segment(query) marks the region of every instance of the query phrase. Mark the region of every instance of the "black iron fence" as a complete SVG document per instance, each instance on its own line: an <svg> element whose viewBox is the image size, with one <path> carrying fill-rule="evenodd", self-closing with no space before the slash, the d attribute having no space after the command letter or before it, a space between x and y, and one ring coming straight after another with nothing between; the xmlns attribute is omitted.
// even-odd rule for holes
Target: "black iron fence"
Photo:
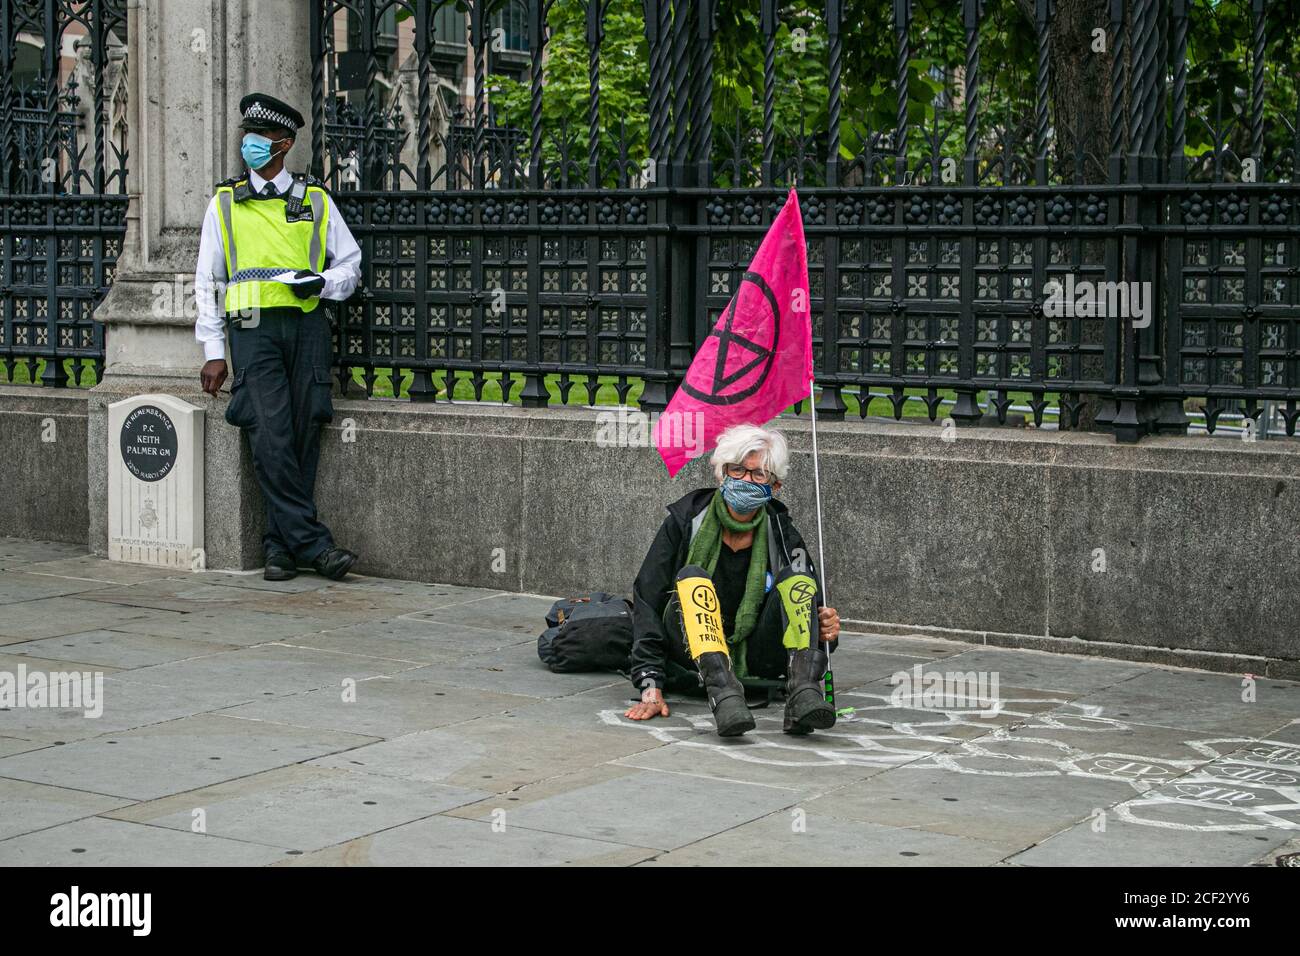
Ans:
<svg viewBox="0 0 1300 956"><path fill-rule="evenodd" d="M777 122L787 93L791 6L760 0L755 33L757 122L715 128L714 97L723 43L716 21L718 0L643 0L641 113L614 115L602 103L602 71L630 55L627 44L607 49L612 0L576 4L585 21L587 90L550 122L551 23L565 0L515 0L527 10L526 128L507 136L489 122L491 19L505 3L467 2L467 37L436 36L442 3L315 0L314 168L331 183L365 254L364 288L340 310L338 349L345 386L357 375L370 392L380 378L415 401L465 393L545 406L581 385L592 402L603 383L648 409L661 409L728 298L791 183L799 185L808 242L820 415L903 413L916 400L933 417L1006 419L1013 404L1071 428L1082 413L1130 442L1145 433L1186 431L1189 412L1200 410L1211 430L1225 409L1257 417L1264 402L1276 403L1293 435L1300 395L1300 149L1295 94L1296 11L1280 0L1213 3L1184 0L1112 0L1084 37L1094 58L1062 55L1083 3L1031 0L991 5L975 0L928 9L923 30L910 0L865 5L892 26L892 76L848 74L845 2L828 0L800 30L819 56L826 97L816 130ZM343 178L333 134L320 120L331 98L333 23L349 12L377 30L354 33L362 45L379 40L380 7L412 19L417 80L413 176L403 177L383 162L380 60L368 57L365 177ZM452 143L440 142L435 117L438 43L466 40L473 109ZM1017 19L1033 50L1021 97L995 97L980 46ZM1218 31L1234 31L1246 77L1234 87L1207 56L1188 52L1194 18L1213 18ZM937 87L922 121L916 109L917 66ZM884 90L866 117L845 111L872 83ZM1092 85L1075 86L1072 104L1066 74L1092 71ZM933 51L956 36L956 64ZM892 120L871 125L892 96Z"/></svg>
<svg viewBox="0 0 1300 956"><path fill-rule="evenodd" d="M104 348L102 327L92 320L92 311L111 283L124 236L127 210L123 108L127 3L123 0L88 0L71 3L0 0L0 366L5 380L56 386L93 384L102 372Z"/></svg>

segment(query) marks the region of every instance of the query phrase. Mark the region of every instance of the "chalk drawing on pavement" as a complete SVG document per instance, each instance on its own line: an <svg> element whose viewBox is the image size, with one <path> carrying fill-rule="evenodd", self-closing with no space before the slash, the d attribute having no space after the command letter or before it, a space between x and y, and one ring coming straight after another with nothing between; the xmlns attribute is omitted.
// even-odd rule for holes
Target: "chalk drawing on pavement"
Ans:
<svg viewBox="0 0 1300 956"><path fill-rule="evenodd" d="M792 737L781 732L781 709L753 711L758 727L741 739L723 740L715 736L712 716L702 708L677 705L672 716L642 722L625 719L622 709L603 710L598 715L605 724L642 731L665 744L711 751L721 759L783 767L856 766L885 769L898 767L1011 778L1064 776L1119 781L1129 786L1135 795L1112 807L1118 819L1130 824L1204 832L1279 829L1300 830L1300 745L1253 738L1228 737L1192 738L1183 742L1189 756L1170 758L1078 746L1035 732L1110 733L1132 730L1130 722L1102 715L1101 707L1050 697L1004 698L998 725L969 711L905 710L892 706L889 695L849 691L837 695L855 709L851 716L841 717L834 728L806 737Z"/></svg>

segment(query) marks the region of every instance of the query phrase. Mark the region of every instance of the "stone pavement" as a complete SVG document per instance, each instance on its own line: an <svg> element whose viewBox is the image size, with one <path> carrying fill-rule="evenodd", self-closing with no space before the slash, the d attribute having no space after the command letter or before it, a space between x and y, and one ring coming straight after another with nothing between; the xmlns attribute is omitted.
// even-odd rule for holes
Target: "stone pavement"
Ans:
<svg viewBox="0 0 1300 956"><path fill-rule="evenodd" d="M355 576L334 584L310 574L276 585L255 574L166 571L93 559L76 546L0 538L0 674L102 673L102 715L23 704L0 712L0 865L381 865L496 864L1248 865L1300 849L1300 684L1224 675L915 638L846 634L833 660L840 706L855 708L832 731L796 740L780 733L780 706L756 711L758 730L741 739L718 739L702 700L671 699L672 717L639 724L623 719L631 687L615 675L551 675L534 653L549 597ZM980 672L998 677L1002 711L993 716L923 707L923 700L891 701L890 675L919 666L926 672Z"/></svg>

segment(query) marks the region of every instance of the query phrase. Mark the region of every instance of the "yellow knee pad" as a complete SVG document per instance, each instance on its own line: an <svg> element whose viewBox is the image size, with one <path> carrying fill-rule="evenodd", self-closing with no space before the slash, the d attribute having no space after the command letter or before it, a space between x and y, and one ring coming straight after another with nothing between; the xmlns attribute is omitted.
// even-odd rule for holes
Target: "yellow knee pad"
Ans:
<svg viewBox="0 0 1300 956"><path fill-rule="evenodd" d="M702 654L716 652L729 654L722 623L719 600L712 581L706 576L683 576L676 581L676 588L682 614L683 627L692 659L697 660Z"/></svg>
<svg viewBox="0 0 1300 956"><path fill-rule="evenodd" d="M809 649L812 642L812 627L817 587L815 579L807 574L793 574L776 583L776 587L781 599L787 624L783 637L783 646L791 650Z"/></svg>

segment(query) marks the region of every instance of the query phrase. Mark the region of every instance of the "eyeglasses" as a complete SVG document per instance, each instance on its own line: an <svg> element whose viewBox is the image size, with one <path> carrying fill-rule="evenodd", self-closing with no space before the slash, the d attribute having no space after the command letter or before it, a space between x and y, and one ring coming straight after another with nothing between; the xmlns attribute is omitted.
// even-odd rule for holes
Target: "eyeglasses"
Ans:
<svg viewBox="0 0 1300 956"><path fill-rule="evenodd" d="M748 476L752 476L754 482L765 485L769 483L770 475L765 469L759 468L748 469L741 464L731 464L724 467L725 474L734 479L741 480Z"/></svg>

